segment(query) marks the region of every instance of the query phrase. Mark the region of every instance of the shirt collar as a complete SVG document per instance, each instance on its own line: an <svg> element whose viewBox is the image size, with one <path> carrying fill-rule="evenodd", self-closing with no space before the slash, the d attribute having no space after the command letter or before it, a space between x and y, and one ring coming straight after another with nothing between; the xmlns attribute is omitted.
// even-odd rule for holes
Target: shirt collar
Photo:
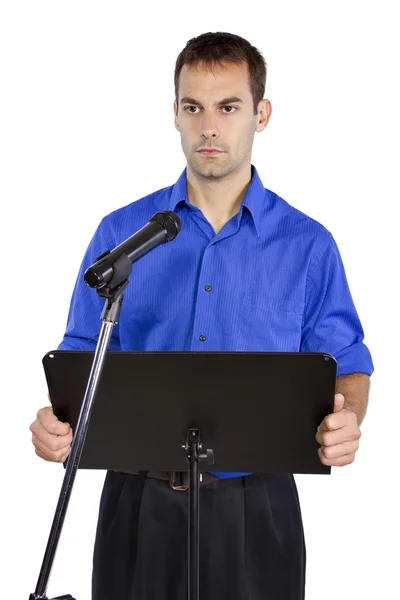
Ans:
<svg viewBox="0 0 400 600"><path fill-rule="evenodd" d="M260 236L261 221L262 211L264 206L265 190L256 169L252 164L251 169L252 176L250 184L245 194L242 204L251 214L256 230L258 238ZM187 193L186 178L186 167L173 187L169 202L169 210L174 211L180 202L185 202L189 204Z"/></svg>
<svg viewBox="0 0 400 600"><path fill-rule="evenodd" d="M266 191L255 167L252 164L251 168L252 178L249 186L242 202L242 206L245 206L252 216L258 237L260 237L262 213L265 206Z"/></svg>

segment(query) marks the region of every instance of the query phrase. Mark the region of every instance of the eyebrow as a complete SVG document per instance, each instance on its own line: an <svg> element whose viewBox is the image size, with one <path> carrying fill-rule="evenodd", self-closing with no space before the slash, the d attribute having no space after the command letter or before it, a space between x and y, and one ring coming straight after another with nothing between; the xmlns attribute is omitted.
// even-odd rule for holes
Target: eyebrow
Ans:
<svg viewBox="0 0 400 600"><path fill-rule="evenodd" d="M239 103L243 104L243 100L240 98L236 96L230 96L232 97L227 97L222 99L222 100L217 103L218 106L226 105L234 103ZM195 105L201 107L201 103L197 100L193 98L189 97L183 97L180 101L181 104L186 104Z"/></svg>

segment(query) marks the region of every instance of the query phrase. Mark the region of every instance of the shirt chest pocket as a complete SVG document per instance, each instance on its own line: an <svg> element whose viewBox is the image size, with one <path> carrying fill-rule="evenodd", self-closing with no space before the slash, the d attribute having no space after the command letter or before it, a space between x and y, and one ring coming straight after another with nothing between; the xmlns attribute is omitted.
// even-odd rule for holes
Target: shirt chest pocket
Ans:
<svg viewBox="0 0 400 600"><path fill-rule="evenodd" d="M260 293L244 292L241 305L241 331L247 342L247 346L251 345L254 351L280 351L295 352L299 351L301 340L303 315L305 307L305 302L270 296Z"/></svg>

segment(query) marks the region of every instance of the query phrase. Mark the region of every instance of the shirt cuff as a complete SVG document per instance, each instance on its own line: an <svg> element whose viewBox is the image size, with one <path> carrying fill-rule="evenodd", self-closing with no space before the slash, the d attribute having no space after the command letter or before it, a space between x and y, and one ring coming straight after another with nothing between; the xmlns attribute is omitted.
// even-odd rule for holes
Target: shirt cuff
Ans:
<svg viewBox="0 0 400 600"><path fill-rule="evenodd" d="M357 372L369 375L373 374L374 368L371 355L367 347L364 343L360 342L345 348L338 353L334 355L337 362L337 376L347 374L351 374Z"/></svg>

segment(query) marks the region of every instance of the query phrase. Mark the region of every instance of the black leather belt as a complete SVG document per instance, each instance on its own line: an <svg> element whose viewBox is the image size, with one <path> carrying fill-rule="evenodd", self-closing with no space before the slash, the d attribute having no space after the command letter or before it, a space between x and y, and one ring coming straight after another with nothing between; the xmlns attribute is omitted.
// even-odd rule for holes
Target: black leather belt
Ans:
<svg viewBox="0 0 400 600"><path fill-rule="evenodd" d="M169 481L170 487L175 490L186 491L189 489L189 475L188 471L180 472L149 471L121 471L129 474L140 475L150 478L152 478ZM200 486L208 484L218 480L218 478L206 472L200 474Z"/></svg>

